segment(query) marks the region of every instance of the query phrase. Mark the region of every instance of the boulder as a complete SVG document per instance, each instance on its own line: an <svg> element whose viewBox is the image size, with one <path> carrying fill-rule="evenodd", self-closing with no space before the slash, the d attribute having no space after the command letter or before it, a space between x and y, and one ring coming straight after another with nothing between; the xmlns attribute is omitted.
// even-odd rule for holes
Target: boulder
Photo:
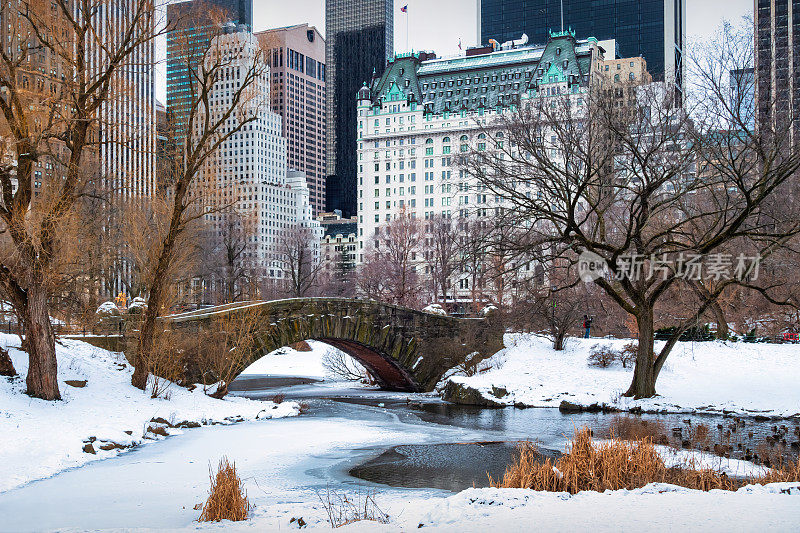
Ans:
<svg viewBox="0 0 800 533"><path fill-rule="evenodd" d="M445 387L442 397L445 401L462 405L469 405L492 408L503 408L507 406L485 396L476 389L460 383L449 381Z"/></svg>
<svg viewBox="0 0 800 533"><path fill-rule="evenodd" d="M88 382L89 381L83 380L65 380L65 384L72 387L77 388L85 388Z"/></svg>
<svg viewBox="0 0 800 533"><path fill-rule="evenodd" d="M500 387L492 386L492 395L498 398L502 398L508 395L508 392L506 388Z"/></svg>
<svg viewBox="0 0 800 533"><path fill-rule="evenodd" d="M96 452L92 443L86 443L83 447L82 449L84 453L95 454L96 454Z"/></svg>
<svg viewBox="0 0 800 533"><path fill-rule="evenodd" d="M150 422L154 423L161 424L168 427L173 427L173 426L170 422L165 419L161 417L154 417L156 418L152 418Z"/></svg>
<svg viewBox="0 0 800 533"><path fill-rule="evenodd" d="M567 401L568 400L563 400L559 406L559 411L566 413L582 412L586 409L582 405Z"/></svg>

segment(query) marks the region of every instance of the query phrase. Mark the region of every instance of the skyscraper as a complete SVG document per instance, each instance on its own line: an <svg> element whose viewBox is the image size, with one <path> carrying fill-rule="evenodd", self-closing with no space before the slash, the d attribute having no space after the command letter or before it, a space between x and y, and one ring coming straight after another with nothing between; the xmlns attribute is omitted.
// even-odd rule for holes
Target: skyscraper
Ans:
<svg viewBox="0 0 800 533"><path fill-rule="evenodd" d="M755 96L755 73L753 68L746 68L742 69L731 70L729 74L729 81L730 101L731 109L735 110L736 116L735 122L741 122L741 124L732 124L731 127L738 128L743 126L750 130L755 129L755 117L756 113Z"/></svg>
<svg viewBox="0 0 800 533"><path fill-rule="evenodd" d="M326 54L327 76L327 173L326 190L328 211L340 209L346 218L356 213L357 178L356 107L355 95L364 82L372 79L374 73L383 72L387 60L393 53L394 0L326 0L326 23L327 33Z"/></svg>
<svg viewBox="0 0 800 533"><path fill-rule="evenodd" d="M325 155L325 107L326 68L325 63L325 40L316 28L302 24L293 26L263 31L256 34L270 66L271 76L271 98L272 110L283 118L283 135L286 139L287 146L288 168L306 173L311 203L315 216L325 210L325 180L326 176Z"/></svg>
<svg viewBox="0 0 800 533"><path fill-rule="evenodd" d="M249 87L250 98L243 103L243 115L254 118L246 128L232 134L203 165L195 187L205 206L213 208L205 216L216 244L223 247L235 227L246 240L241 259L253 277L281 280L287 279L283 245L288 234L296 227L309 228L316 233L316 257L322 230L313 218L304 173L287 171L286 142L282 135L281 117L270 109L270 68L259 54L260 42L248 31L232 31L213 38L211 44L216 56L232 71L250 69L256 60L258 75ZM232 76L229 82L216 84L208 96L208 109L200 111L218 117L231 107L229 91L241 90L244 82L242 77ZM225 128L234 128L241 118L235 115L227 118ZM197 134L203 127L195 124Z"/></svg>
<svg viewBox="0 0 800 533"><path fill-rule="evenodd" d="M186 135L187 119L192 100L191 81L191 73L198 65L208 48L217 28L227 23L246 26L248 30L252 30L252 0L189 0L184 2L168 4L167 9L167 26L170 30L167 36L167 98L166 107L176 135L178 147L182 146L182 138Z"/></svg>
<svg viewBox="0 0 800 533"><path fill-rule="evenodd" d="M767 131L773 131L780 135L787 131L790 133L792 142L796 143L800 134L800 58L795 57L800 47L800 0L756 0L755 19L756 45L755 55L757 114L759 127Z"/></svg>
<svg viewBox="0 0 800 533"><path fill-rule="evenodd" d="M601 40L616 39L621 57L643 56L647 63L648 70L656 81L675 79L677 90L682 94L683 82L685 70L682 59L685 36L686 0L605 0L601 2L594 0L477 0L479 5L478 32L482 44L488 44L491 38L501 43L517 39L524 33L528 35L531 44L542 44L547 42L549 30L557 31L571 27L581 38L594 37Z"/></svg>

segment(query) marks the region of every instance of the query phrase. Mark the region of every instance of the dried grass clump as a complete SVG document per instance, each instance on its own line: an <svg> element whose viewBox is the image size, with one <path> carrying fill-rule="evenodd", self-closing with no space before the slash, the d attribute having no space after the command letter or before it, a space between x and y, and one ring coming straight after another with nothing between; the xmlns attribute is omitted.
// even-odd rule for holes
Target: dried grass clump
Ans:
<svg viewBox="0 0 800 533"><path fill-rule="evenodd" d="M653 443L666 444L667 438L667 429L661 421L657 420L646 420L628 416L618 416L613 418L609 426L608 433L608 437L612 439L616 438L629 441L638 441L649 437Z"/></svg>
<svg viewBox="0 0 800 533"><path fill-rule="evenodd" d="M790 461L782 463L771 469L769 473L761 476L755 477L748 481L753 484L762 484L784 482L800 482L800 460L794 462Z"/></svg>
<svg viewBox="0 0 800 533"><path fill-rule="evenodd" d="M378 507L375 498L375 494L371 492L359 493L353 496L338 492L329 487L324 494L318 491L317 495L328 516L328 520L332 528L336 528L362 521L370 521L385 524L389 523L389 515Z"/></svg>
<svg viewBox="0 0 800 533"><path fill-rule="evenodd" d="M211 486L208 499L203 507L202 513L199 519L200 522L218 522L222 520L242 521L247 519L251 507L236 470L235 464L230 464L227 457L223 457L220 461L216 475L210 467L210 478Z"/></svg>
<svg viewBox="0 0 800 533"><path fill-rule="evenodd" d="M549 459L539 463L535 446L525 442L519 446L519 455L516 461L508 467L502 479L496 481L489 477L491 486L499 488L527 488L540 491L567 492L573 494L586 490L598 491L640 488L650 483L657 482L669 483L689 488L703 490L719 489L733 490L741 484L721 473L709 469L683 468L667 468L648 437L635 441L626 441L614 438L607 442L594 443L588 427L576 431L571 444L567 446L564 456L553 462Z"/></svg>

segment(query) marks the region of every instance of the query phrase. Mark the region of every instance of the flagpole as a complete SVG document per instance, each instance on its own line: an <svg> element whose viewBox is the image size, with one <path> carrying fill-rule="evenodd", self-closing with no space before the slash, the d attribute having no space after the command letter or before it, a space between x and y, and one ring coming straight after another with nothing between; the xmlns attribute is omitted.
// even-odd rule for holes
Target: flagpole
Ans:
<svg viewBox="0 0 800 533"><path fill-rule="evenodd" d="M407 29L406 35L407 47L407 52L411 52L409 40L409 17L408 10L406 10L405 15L406 15L406 19L407 25L406 23Z"/></svg>

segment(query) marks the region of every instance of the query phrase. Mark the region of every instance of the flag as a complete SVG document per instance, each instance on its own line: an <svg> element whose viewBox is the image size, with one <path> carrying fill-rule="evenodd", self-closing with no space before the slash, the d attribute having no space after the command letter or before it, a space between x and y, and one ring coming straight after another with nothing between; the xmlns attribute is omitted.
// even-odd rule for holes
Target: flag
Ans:
<svg viewBox="0 0 800 533"><path fill-rule="evenodd" d="M402 7L401 10L402 13L408 13L408 5L406 5Z"/></svg>
<svg viewBox="0 0 800 533"><path fill-rule="evenodd" d="M460 38L459 40L458 49L461 50L462 50L462 42Z"/></svg>

